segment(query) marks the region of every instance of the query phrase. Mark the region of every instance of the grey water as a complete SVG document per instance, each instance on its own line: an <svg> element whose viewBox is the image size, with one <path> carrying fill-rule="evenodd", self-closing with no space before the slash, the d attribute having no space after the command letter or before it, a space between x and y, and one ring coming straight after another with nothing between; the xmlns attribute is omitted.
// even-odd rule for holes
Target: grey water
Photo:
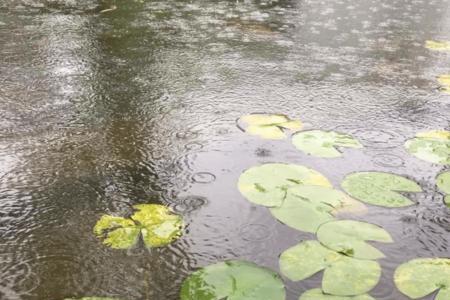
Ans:
<svg viewBox="0 0 450 300"><path fill-rule="evenodd" d="M424 47L425 40L450 40L450 1L446 0L240 0L234 1L210 0L1 0L0 5L0 300L57 300L71 297L106 296L130 300L176 300L183 280L200 267L228 259L243 259L279 271L278 258L281 252L303 240L314 239L314 235L298 232L276 221L264 207L251 204L240 195L236 185L239 174L249 167L267 162L281 162L301 164L320 171L338 187L343 177L350 172L374 170L399 174L418 181L425 192L410 196L417 204L408 208L392 209L370 206L366 215L348 217L381 225L392 235L395 243L376 245L387 257L380 260L383 270L381 281L370 294L378 300L408 300L395 287L391 276L398 265L416 257L450 257L450 213L435 185L435 176L446 168L418 160L405 151L402 143L420 130L449 129L450 96L440 92L436 77L450 72L450 54L430 51ZM114 250L103 245L91 230L102 214L126 215L137 203L158 203L167 205L183 216L187 226L182 238L165 248L147 249L141 245L127 250ZM264 140L245 134L235 126L240 116L255 112L282 113L303 121L307 128L334 130L355 135L365 148L346 150L343 157L334 159L313 158L296 150L288 139L279 141ZM302 291L320 286L321 274L305 281L293 282L285 279L288 300L297 300Z"/></svg>

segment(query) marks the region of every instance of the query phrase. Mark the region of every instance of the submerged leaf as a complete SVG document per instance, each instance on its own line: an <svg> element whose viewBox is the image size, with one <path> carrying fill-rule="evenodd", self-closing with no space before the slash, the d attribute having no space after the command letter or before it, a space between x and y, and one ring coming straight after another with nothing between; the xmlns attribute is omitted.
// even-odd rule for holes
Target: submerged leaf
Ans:
<svg viewBox="0 0 450 300"><path fill-rule="evenodd" d="M155 205L144 204L133 206L138 211L130 217L132 219L141 225L141 230L144 243L149 247L157 247L166 245L177 239L181 234L181 230L183 226L182 220L180 216L172 214L167 207L160 205Z"/></svg>
<svg viewBox="0 0 450 300"><path fill-rule="evenodd" d="M450 132L442 130L437 130L435 131L430 131L426 132L418 133L415 138L406 141L405 146L408 151L413 155L420 159L433 163L442 164L450 164Z"/></svg>
<svg viewBox="0 0 450 300"><path fill-rule="evenodd" d="M353 197L363 202L375 205L390 207L403 207L415 204L410 200L398 192L420 192L422 191L419 185L409 179L393 174L377 172L358 172L346 176L341 185L346 192Z"/></svg>
<svg viewBox="0 0 450 300"><path fill-rule="evenodd" d="M331 250L325 247L318 242L312 240L303 242L293 247L288 249L281 254L279 262L281 272L288 278L293 281L298 281L303 280L323 270L324 272L322 283L322 289L326 294L330 294L338 296L351 296L363 294L371 290L379 281L381 274L381 270L380 266L376 261L355 259Z"/></svg>
<svg viewBox="0 0 450 300"><path fill-rule="evenodd" d="M435 300L446 300L450 299L450 259L446 258L423 258L419 259L415 259L403 264L396 269L394 276L394 280L397 287L402 293L413 299L419 299L439 290Z"/></svg>
<svg viewBox="0 0 450 300"><path fill-rule="evenodd" d="M288 189L295 186L306 185L316 185L320 186L331 187L331 184L326 177L316 171L300 165L276 163L270 163L250 168L242 173L239 179L238 184L239 191L248 200L253 203L270 207L280 206L284 200Z"/></svg>
<svg viewBox="0 0 450 300"><path fill-rule="evenodd" d="M318 240L326 247L348 256L360 259L376 259L383 258L384 254L380 251L366 242L367 241L374 241L386 243L390 243L393 242L391 236L385 230L378 226L368 223L350 220L340 220L337 221L326 223L319 227L317 234Z"/></svg>
<svg viewBox="0 0 450 300"><path fill-rule="evenodd" d="M102 237L105 235L106 237L103 242L106 245L111 247L115 249L125 249L129 248L134 245L137 241L139 234L139 229L136 225L132 220L108 215L103 215L100 219L96 224L94 228L94 232L98 237Z"/></svg>
<svg viewBox="0 0 450 300"><path fill-rule="evenodd" d="M309 186L305 185L290 188L287 192L284 200L281 206L270 209L273 216L283 223L295 229L308 232L315 233L320 225L334 219L333 213L337 212L342 208L349 209L348 203L349 197L342 192L331 188L316 186Z"/></svg>
<svg viewBox="0 0 450 300"><path fill-rule="evenodd" d="M435 41L430 40L426 41L426 48L431 49L429 50L446 51L450 51L450 42L448 41Z"/></svg>
<svg viewBox="0 0 450 300"><path fill-rule="evenodd" d="M211 265L201 269L190 275L183 283L180 294L181 300L219 300L223 299L232 300L285 300L285 291L283 283L278 274L268 269L260 267L252 263L240 261L227 261Z"/></svg>
<svg viewBox="0 0 450 300"><path fill-rule="evenodd" d="M94 233L100 238L104 238L103 243L115 249L126 249L132 247L136 243L141 233L143 240L147 247L157 247L166 245L172 242L181 235L183 224L180 216L172 214L167 207L155 204L143 204L134 206L136 212L128 219L113 216L105 215L98 221L94 228Z"/></svg>
<svg viewBox="0 0 450 300"><path fill-rule="evenodd" d="M336 296L328 294L324 294L322 290L320 289L311 289L302 294L299 300L376 300L367 294L354 296Z"/></svg>
<svg viewBox="0 0 450 300"><path fill-rule="evenodd" d="M313 130L309 131L305 131L297 133L293 136L292 141L296 148L308 154L319 157L329 158L338 157L342 155L340 151L335 148L362 148L362 145L356 139L349 135L332 131Z"/></svg>
<svg viewBox="0 0 450 300"><path fill-rule="evenodd" d="M246 124L245 131L250 134L259 136L266 139L282 139L286 137L285 130L300 130L303 126L301 122L296 120L290 120L287 116L278 114L271 115L269 114L250 114L240 118L240 122L241 121Z"/></svg>

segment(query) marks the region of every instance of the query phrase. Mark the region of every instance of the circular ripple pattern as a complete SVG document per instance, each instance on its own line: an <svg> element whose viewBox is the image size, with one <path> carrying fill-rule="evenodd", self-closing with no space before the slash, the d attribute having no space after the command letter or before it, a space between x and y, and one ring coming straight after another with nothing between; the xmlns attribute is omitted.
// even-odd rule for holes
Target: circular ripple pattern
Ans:
<svg viewBox="0 0 450 300"><path fill-rule="evenodd" d="M377 165L384 167L395 168L404 166L405 162L403 158L397 155L386 153L381 153L379 154L373 155L373 162Z"/></svg>
<svg viewBox="0 0 450 300"><path fill-rule="evenodd" d="M239 232L240 237L245 241L256 242L267 240L272 236L273 230L270 230L267 225L259 224L247 224L243 226L242 226Z"/></svg>
<svg viewBox="0 0 450 300"><path fill-rule="evenodd" d="M206 198L198 196L188 196L181 199L181 200L176 203L172 205L172 209L176 212L182 214L191 212L195 210L199 209L207 203L208 201Z"/></svg>
<svg viewBox="0 0 450 300"><path fill-rule="evenodd" d="M214 182L216 180L216 176L214 174L207 172L196 172L192 177L192 181L196 183L198 183L205 184Z"/></svg>
<svg viewBox="0 0 450 300"><path fill-rule="evenodd" d="M350 134L357 138L363 145L363 146L378 149L385 149L397 147L401 145L406 141L406 137L398 132L393 130L385 129L370 129L350 127L343 125L335 127L335 130L344 133Z"/></svg>

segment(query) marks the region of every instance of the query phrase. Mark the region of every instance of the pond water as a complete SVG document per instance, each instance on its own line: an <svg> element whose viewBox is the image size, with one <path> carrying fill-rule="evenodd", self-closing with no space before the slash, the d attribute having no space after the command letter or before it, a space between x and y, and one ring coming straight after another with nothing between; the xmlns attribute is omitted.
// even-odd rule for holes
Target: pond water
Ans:
<svg viewBox="0 0 450 300"><path fill-rule="evenodd" d="M130 299L177 300L183 279L200 267L228 259L248 260L277 271L279 253L303 240L314 239L314 235L294 230L278 222L266 208L252 204L238 192L237 183L240 174L249 167L268 162L296 163L318 170L338 187L344 176L351 172L376 170L404 175L420 184L425 192L410 195L417 204L400 210L370 206L367 215L347 217L380 225L392 235L395 243L376 245L387 257L379 261L383 269L381 282L369 294L380 300L407 300L395 287L391 276L398 265L415 257L448 257L450 252L450 213L435 185L435 176L445 168L420 160L406 153L402 143L420 130L448 129L450 96L441 92L436 77L450 70L450 54L430 51L424 47L425 40L450 40L450 0L335 0L246 0L242 1L164 0L6 0L0 4L0 299L45 299L52 300L93 295ZM92 228L102 214L129 215L132 206L139 203L158 203L167 205L184 217L187 226L183 237L167 247L147 249L142 244L125 251L105 247L93 234ZM335 130L351 134L359 139L365 148L346 150L343 157L332 159L314 158L295 149L289 140L272 141L245 134L236 127L236 118L254 112L282 113L303 121L308 128ZM294 282L285 279L288 300L297 300L302 291L320 286L321 274L304 281Z"/></svg>

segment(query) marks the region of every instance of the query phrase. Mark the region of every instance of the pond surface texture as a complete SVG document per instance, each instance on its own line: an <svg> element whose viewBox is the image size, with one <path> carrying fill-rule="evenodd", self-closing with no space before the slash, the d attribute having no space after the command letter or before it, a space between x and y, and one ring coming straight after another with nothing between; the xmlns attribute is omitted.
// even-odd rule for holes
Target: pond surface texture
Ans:
<svg viewBox="0 0 450 300"><path fill-rule="evenodd" d="M383 269L381 281L370 294L378 300L407 300L395 287L391 276L398 265L416 257L448 257L450 252L450 213L435 185L435 176L446 168L417 159L406 152L402 144L421 130L448 129L450 117L450 96L440 92L436 76L450 72L450 54L430 51L424 47L425 40L450 40L450 0L329 0L230 1L122 0L1 0L0 10L0 299L52 300L93 295L115 297L130 300L177 300L182 280L200 267L228 259L248 260L279 272L278 258L281 252L303 240L314 239L314 235L294 230L278 222L265 207L250 204L237 190L237 180L245 169L266 162L296 163L318 170L338 187L346 174L357 171L384 171L403 175L418 182L426 192L409 196L417 205L399 209L370 206L367 215L348 217L380 225L392 235L395 243L376 245L387 257L379 261ZM166 248L146 249L142 244L128 250L115 250L103 245L91 231L102 214L129 215L134 204L157 203L167 205L184 217L187 227L183 236ZM334 130L351 134L360 140L365 148L345 150L343 157L332 159L314 158L295 149L289 140L272 141L245 134L236 127L236 118L254 112L282 113L303 121L308 128ZM296 300L303 291L320 286L321 274L304 281L294 282L285 279L288 300ZM100 13L114 5L118 9Z"/></svg>

